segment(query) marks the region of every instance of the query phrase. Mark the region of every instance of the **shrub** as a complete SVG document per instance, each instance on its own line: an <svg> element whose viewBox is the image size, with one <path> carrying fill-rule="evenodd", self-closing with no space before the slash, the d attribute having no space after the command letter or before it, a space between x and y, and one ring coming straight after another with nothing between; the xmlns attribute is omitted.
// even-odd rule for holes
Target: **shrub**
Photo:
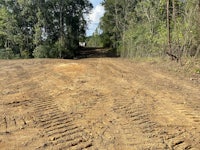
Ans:
<svg viewBox="0 0 200 150"><path fill-rule="evenodd" d="M49 56L49 51L48 53L49 47L44 45L40 45L36 47L33 52L33 56L36 58L48 58Z"/></svg>
<svg viewBox="0 0 200 150"><path fill-rule="evenodd" d="M0 58L3 59L13 59L14 58L14 54L11 48L7 48L5 49L1 49L0 52Z"/></svg>
<svg viewBox="0 0 200 150"><path fill-rule="evenodd" d="M30 52L27 50L23 50L19 53L21 53L21 58L27 59L30 58Z"/></svg>

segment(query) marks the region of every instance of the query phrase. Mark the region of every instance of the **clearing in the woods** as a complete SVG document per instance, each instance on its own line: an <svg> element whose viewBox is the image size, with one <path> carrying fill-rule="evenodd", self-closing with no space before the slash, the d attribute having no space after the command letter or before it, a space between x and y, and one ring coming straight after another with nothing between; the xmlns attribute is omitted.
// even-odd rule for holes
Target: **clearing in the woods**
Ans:
<svg viewBox="0 0 200 150"><path fill-rule="evenodd" d="M185 150L183 149L199 150L200 146L200 88L198 84L193 84L190 80L178 77L171 73L163 70L151 63L132 62L121 58L88 58L84 59L70 60L46 59L18 60L0 60L0 149L13 150L22 149L68 149L133 150L143 150L147 149L158 150Z"/></svg>

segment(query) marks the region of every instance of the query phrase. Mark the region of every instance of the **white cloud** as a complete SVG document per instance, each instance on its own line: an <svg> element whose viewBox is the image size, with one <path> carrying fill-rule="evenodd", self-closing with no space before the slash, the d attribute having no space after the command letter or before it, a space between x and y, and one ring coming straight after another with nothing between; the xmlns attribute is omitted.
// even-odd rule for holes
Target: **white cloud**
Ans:
<svg viewBox="0 0 200 150"><path fill-rule="evenodd" d="M88 15L87 19L89 23L87 34L91 35L97 27L100 21L100 19L104 14L105 10L104 12L104 7L100 4L98 5L94 8L93 8L92 12Z"/></svg>
<svg viewBox="0 0 200 150"><path fill-rule="evenodd" d="M97 5L92 11L90 15L89 13L89 20L93 23L99 23L101 17L103 16L104 12L104 7L101 5Z"/></svg>

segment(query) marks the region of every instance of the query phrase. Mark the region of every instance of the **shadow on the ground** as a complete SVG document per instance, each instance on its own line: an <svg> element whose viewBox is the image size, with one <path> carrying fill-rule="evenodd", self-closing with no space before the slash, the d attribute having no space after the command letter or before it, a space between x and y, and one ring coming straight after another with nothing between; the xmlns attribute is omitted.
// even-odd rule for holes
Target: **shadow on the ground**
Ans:
<svg viewBox="0 0 200 150"><path fill-rule="evenodd" d="M80 59L87 58L96 58L111 57L119 57L116 52L115 50L107 48L93 47L81 47L79 50L78 55L77 53L76 58Z"/></svg>

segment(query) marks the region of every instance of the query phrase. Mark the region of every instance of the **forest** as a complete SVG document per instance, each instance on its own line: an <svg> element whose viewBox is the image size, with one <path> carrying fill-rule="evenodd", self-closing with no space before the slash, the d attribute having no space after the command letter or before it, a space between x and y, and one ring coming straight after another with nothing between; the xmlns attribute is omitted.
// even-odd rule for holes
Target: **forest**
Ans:
<svg viewBox="0 0 200 150"><path fill-rule="evenodd" d="M200 53L200 0L194 0L190 1L182 0L104 0L102 4L106 10L97 29L91 37L86 37L87 22L85 16L89 13L93 6L88 0L80 0L76 1L70 0L0 0L0 58L10 59L13 58L72 58L79 52L79 41L87 41L87 46L102 47L110 47L114 49L119 56L128 58L141 57L159 57L167 55L178 61L182 57L199 57Z"/></svg>
<svg viewBox="0 0 200 150"><path fill-rule="evenodd" d="M101 20L99 28L104 32L100 36L102 37L101 44L105 46L110 46L116 49L120 56L125 57L131 58L136 57L159 57L164 55L168 55L174 59L178 59L182 57L198 57L200 53L200 0L132 0L104 0L103 5L105 8L105 13Z"/></svg>
<svg viewBox="0 0 200 150"><path fill-rule="evenodd" d="M79 40L85 37L86 25L86 21L84 15L88 14L92 8L92 4L87 0L80 0L76 1L72 0L1 0L0 3L0 58L10 59L13 58L61 58L66 57L70 58L74 56L78 47Z"/></svg>

